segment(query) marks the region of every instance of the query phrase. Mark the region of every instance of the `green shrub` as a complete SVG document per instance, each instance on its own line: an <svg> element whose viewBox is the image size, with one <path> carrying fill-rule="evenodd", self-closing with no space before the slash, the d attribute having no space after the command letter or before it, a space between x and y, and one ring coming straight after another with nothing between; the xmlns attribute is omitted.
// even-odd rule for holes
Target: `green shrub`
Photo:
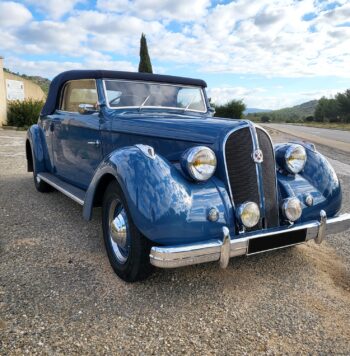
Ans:
<svg viewBox="0 0 350 356"><path fill-rule="evenodd" d="M41 110L44 104L44 101L31 99L27 99L23 101L18 100L14 101L9 101L7 105L7 125L11 126L22 127L28 127L33 124L37 123Z"/></svg>
<svg viewBox="0 0 350 356"><path fill-rule="evenodd" d="M271 121L270 117L266 115L263 115L261 118L261 122L263 123L267 123Z"/></svg>
<svg viewBox="0 0 350 356"><path fill-rule="evenodd" d="M314 121L314 117L310 115L311 116L307 116L304 120L306 121L304 122L310 122Z"/></svg>
<svg viewBox="0 0 350 356"><path fill-rule="evenodd" d="M216 111L215 114L216 117L230 118L235 119L240 119L243 117L243 113L246 108L246 106L243 102L242 100L232 100L222 105L216 105L214 106Z"/></svg>

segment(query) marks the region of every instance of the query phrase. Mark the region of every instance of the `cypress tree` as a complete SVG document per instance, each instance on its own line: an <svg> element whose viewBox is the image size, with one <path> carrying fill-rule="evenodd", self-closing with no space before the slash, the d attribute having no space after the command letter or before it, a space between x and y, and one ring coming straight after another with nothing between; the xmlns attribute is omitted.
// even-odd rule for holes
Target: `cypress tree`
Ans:
<svg viewBox="0 0 350 356"><path fill-rule="evenodd" d="M149 56L146 38L144 34L142 33L140 41L140 59L138 71L139 72L153 73L151 61Z"/></svg>

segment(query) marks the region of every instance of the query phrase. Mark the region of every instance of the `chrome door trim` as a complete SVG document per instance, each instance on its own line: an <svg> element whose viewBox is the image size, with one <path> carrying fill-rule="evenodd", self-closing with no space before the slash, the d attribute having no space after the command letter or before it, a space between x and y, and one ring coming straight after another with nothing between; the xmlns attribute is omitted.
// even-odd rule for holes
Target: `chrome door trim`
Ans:
<svg viewBox="0 0 350 356"><path fill-rule="evenodd" d="M84 205L84 201L70 192L66 190L59 185L55 183L48 178L44 176L42 176L39 172L37 176L44 181L59 191L79 204L83 206Z"/></svg>

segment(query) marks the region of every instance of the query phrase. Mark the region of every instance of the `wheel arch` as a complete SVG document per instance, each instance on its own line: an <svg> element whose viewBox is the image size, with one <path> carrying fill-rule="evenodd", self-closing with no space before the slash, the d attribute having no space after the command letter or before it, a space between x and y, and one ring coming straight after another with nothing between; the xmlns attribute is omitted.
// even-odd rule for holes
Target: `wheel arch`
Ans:
<svg viewBox="0 0 350 356"><path fill-rule="evenodd" d="M109 184L113 181L117 181L116 177L113 174L109 173L105 173L99 180L93 195L92 206L95 207L100 207L102 206L103 198L105 192Z"/></svg>
<svg viewBox="0 0 350 356"><path fill-rule="evenodd" d="M31 145L29 139L26 140L26 144L25 148L26 150L27 168L27 172L33 172L33 157Z"/></svg>
<svg viewBox="0 0 350 356"><path fill-rule="evenodd" d="M25 147L28 164L28 171L34 171L38 173L47 171L51 172L52 170L50 158L48 153L48 149L43 131L43 129L37 124L30 126L27 132L26 147Z"/></svg>

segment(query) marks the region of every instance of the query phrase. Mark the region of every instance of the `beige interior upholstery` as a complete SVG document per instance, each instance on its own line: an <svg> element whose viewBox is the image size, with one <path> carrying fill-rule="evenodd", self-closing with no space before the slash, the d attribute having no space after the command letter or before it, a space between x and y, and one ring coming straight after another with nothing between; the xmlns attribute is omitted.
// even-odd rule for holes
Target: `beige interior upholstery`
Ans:
<svg viewBox="0 0 350 356"><path fill-rule="evenodd" d="M98 100L96 87L95 80L77 80L68 82L65 86L64 89L63 97L61 105L61 110L72 112L77 112L80 104L91 104L96 106Z"/></svg>

